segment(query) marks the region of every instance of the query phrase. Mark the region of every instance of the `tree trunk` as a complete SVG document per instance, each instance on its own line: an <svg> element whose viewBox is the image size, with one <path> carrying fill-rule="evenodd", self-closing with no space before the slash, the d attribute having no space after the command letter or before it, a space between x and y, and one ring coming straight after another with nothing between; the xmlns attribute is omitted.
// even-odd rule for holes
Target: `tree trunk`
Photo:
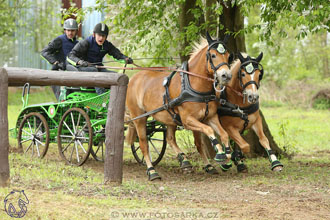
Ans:
<svg viewBox="0 0 330 220"><path fill-rule="evenodd" d="M194 9L196 4L196 0L186 0L180 4L180 12L179 19L180 31L181 33L185 33L188 26L190 22L194 21L194 16L191 9ZM181 45L181 51L185 51L187 46L189 46L191 42L190 43L186 35L183 36L185 36L182 44ZM187 55L180 53L180 56L181 62L186 61L189 59L189 55Z"/></svg>
<svg viewBox="0 0 330 220"><path fill-rule="evenodd" d="M220 39L223 39L226 32L228 32L232 35L229 39L228 45L227 45L230 51L235 53L238 51L242 52L246 52L245 39L244 33L242 32L238 34L234 37L235 34L244 28L244 17L240 12L240 7L242 7L237 5L231 6L232 5L227 6L228 2L226 5L222 0L221 4L223 8L223 12L220 16Z"/></svg>
<svg viewBox="0 0 330 220"><path fill-rule="evenodd" d="M248 133L245 135L243 135L243 138L249 143L250 147L250 153L244 156L250 157L267 156L267 154L265 150L259 142L259 139L255 133L251 128ZM269 141L271 149L275 152L276 155L282 154L280 155L288 156L283 150L279 148L273 137L271 133L264 117L260 109L260 115L262 118L263 130L265 134ZM202 143L204 147L205 145L206 155L211 159L213 159L215 155L215 152L213 148L210 143L209 138L205 136L207 135L202 134ZM238 147L236 143L234 148Z"/></svg>
<svg viewBox="0 0 330 220"><path fill-rule="evenodd" d="M206 9L205 11L205 15L206 31L208 31L211 35L216 32L218 24L216 13L215 14L213 10L213 6L215 6L217 2L217 0L206 0L205 5Z"/></svg>

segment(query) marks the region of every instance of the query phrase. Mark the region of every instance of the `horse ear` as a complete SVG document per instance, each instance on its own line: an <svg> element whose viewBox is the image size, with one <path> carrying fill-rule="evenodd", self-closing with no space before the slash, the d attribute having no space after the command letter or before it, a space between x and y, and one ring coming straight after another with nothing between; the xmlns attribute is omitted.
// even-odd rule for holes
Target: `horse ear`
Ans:
<svg viewBox="0 0 330 220"><path fill-rule="evenodd" d="M209 46L213 41L213 40L210 35L208 31L206 32L206 36Z"/></svg>
<svg viewBox="0 0 330 220"><path fill-rule="evenodd" d="M242 64L244 62L244 58L242 54L240 53L242 52L238 52L238 57Z"/></svg>
<svg viewBox="0 0 330 220"><path fill-rule="evenodd" d="M223 41L226 45L227 44L230 36L229 34L226 34Z"/></svg>
<svg viewBox="0 0 330 220"><path fill-rule="evenodd" d="M258 63L262 60L263 56L263 52L261 52L257 58L256 59L256 60Z"/></svg>
<svg viewBox="0 0 330 220"><path fill-rule="evenodd" d="M231 64L233 62L234 58L234 54L232 53L230 53L230 55L228 59L228 63Z"/></svg>

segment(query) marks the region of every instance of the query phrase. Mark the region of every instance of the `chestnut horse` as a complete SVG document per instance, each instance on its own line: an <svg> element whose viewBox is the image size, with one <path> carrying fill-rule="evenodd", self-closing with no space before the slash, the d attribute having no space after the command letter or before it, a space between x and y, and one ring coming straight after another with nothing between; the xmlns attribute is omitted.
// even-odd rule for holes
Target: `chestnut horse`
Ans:
<svg viewBox="0 0 330 220"><path fill-rule="evenodd" d="M166 137L167 143L171 146L178 156L182 168L191 166L185 155L176 143L175 134L177 123L179 120L185 128L197 132L202 132L208 136L217 152L215 159L218 163L227 163L231 155L223 152L222 147L229 148L229 138L227 134L220 124L217 113L217 104L215 100L214 81L215 80L222 85L226 84L231 78L228 62L230 55L226 48L227 36L223 41L217 40L213 40L207 32L207 43L195 50L188 63L188 71L192 72L194 75L178 70L178 73L173 72L170 76L166 72L146 71L144 70L137 73L130 79L127 91L126 105L130 119L138 117L138 119L133 119L134 126L129 126L126 140L130 146L134 142L136 131L139 138L139 144L147 165L147 173L149 180L162 179L155 170L150 160L148 144L146 134L146 127L147 117L139 118L143 114L153 111L152 117L167 126L167 132ZM195 101L191 95L188 99L177 101L172 107L169 100L177 100L178 97L186 96L188 93L194 93L201 99L208 97L203 101ZM221 138L222 146L218 141L214 133L214 129ZM168 107L164 110L154 112L155 109L162 108L163 105ZM189 92L186 91L189 86Z"/></svg>
<svg viewBox="0 0 330 220"><path fill-rule="evenodd" d="M242 53L238 53L238 59L233 62L230 69L232 74L232 78L228 85L222 93L219 100L219 104L218 113L221 124L227 132L231 139L235 141L243 153L247 153L251 150L249 144L243 139L241 135L245 129L252 128L257 135L261 144L265 149L268 155L272 171L282 171L283 166L270 148L269 142L263 131L262 120L259 111L259 98L258 89L260 85L260 82L263 76L263 68L260 62L263 56L262 51L259 56L254 59L249 56L243 57ZM243 156L240 151L234 151L231 157L237 167L238 172L248 171L242 160ZM227 171L231 166L231 162L221 166L222 170Z"/></svg>

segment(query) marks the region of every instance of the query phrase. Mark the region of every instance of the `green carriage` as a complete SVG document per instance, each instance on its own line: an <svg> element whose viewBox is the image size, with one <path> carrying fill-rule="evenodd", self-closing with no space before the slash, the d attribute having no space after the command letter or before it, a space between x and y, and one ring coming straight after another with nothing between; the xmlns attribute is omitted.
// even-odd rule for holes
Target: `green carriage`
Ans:
<svg viewBox="0 0 330 220"><path fill-rule="evenodd" d="M29 90L29 84L25 84L23 88L23 96L22 94L23 107L17 119L16 127L10 130L11 136L17 138L19 149L26 155L33 157L43 158L47 153L50 143L57 143L60 156L69 164L81 166L87 160L90 154L98 161L103 161L105 153L105 130L110 92L110 90L100 95L97 95L94 88L83 88L61 87L61 102L55 103L47 103L32 105L28 105ZM161 160L166 150L166 129L164 125L154 120L148 120L147 130L149 143L151 147L151 157L154 165L158 164ZM137 140L131 147L134 158L140 163L145 163Z"/></svg>

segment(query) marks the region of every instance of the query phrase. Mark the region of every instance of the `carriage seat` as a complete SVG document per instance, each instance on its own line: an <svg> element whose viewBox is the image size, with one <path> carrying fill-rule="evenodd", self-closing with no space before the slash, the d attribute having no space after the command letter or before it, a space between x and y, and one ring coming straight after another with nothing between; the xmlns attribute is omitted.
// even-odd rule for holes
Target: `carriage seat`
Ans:
<svg viewBox="0 0 330 220"><path fill-rule="evenodd" d="M65 87L66 91L66 95L68 95L74 92L79 92L94 93L96 92L94 87Z"/></svg>

